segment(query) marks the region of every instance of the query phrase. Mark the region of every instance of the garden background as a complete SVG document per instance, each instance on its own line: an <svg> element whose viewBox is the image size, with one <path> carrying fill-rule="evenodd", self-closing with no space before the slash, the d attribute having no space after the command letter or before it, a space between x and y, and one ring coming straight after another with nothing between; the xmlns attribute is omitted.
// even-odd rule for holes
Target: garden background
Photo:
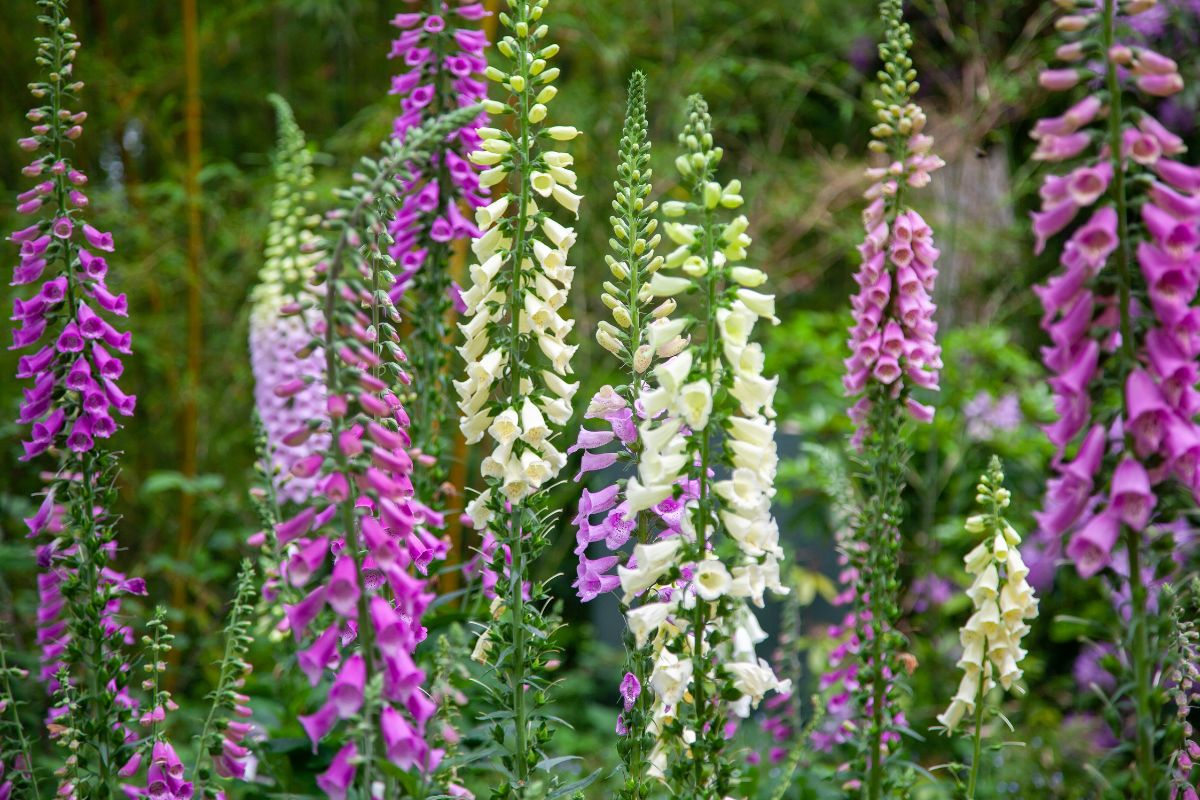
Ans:
<svg viewBox="0 0 1200 800"><path fill-rule="evenodd" d="M389 18L406 4L371 0L83 0L73 5L90 126L76 159L93 172L93 220L122 243L113 271L130 300L136 349L124 380L140 394L139 412L113 442L123 451L121 563L149 580L151 599L170 602L180 664L171 673L181 706L179 744L200 714L237 565L257 524L248 493L255 477L247 298L259 268L272 188L269 158L276 134L268 92L283 94L319 152L315 207L324 208L357 159L384 136L396 111L390 97ZM582 279L569 302L583 346L576 362L587 395L604 383L608 363L591 337L604 311L590 287L601 279L608 206L627 77L636 67L648 75L656 170L669 197L671 153L687 93L703 92L721 129L727 157L743 180L755 243L749 263L770 273L784 323L769 334L768 371L785 375L778 404L786 463L777 510L795 568L796 601L773 614L773 628L800 620L800 677L808 681L824 654L806 641L829 622L834 556L821 446L840 448L849 430L840 384L861 210L870 96L880 32L874 3L857 0L555 0L553 14L563 70L557 112L587 134L574 149L586 206L574 259ZM968 603L947 579L959 575L974 482L994 452L1003 458L1014 497L1012 517L1029 529L1041 495L1049 449L1037 426L1053 416L1036 350L1043 342L1032 286L1052 270L1053 256L1032 258L1026 213L1035 200L1040 170L1030 163L1029 125L1062 103L1037 89L1036 75L1050 51L1048 3L914 0L915 57L931 131L947 164L923 199L943 253L936 301L946 364L936 423L917 432L906 534L908 596L905 626L917 661L913 729L924 734L957 679L951 655ZM1065 712L1075 707L1087 629L1059 615L1103 619L1112 614L1105 599L1063 570L1031 634L1026 669L1030 694L1012 718L1027 746L998 751L987 796L1088 797L1082 766L1104 745L1100 722ZM575 731L559 733L554 749L609 768L620 653L602 626L569 625L560 702ZM21 524L38 484L17 462L19 431L5 412L0 434L0 624L27 653L35 598L33 557ZM19 191L25 84L34 77L32 2L0 0L0 142L0 230L18 228L11 198ZM1178 41L1157 48L1178 58L1190 89L1164 109L1164 121L1196 143L1196 42ZM297 725L294 738L272 741L271 768L302 783L314 769ZM582 607L563 576L557 584L568 623L613 614L612 607ZM572 537L565 531L560 545L536 566L544 575L573 572ZM945 760L953 746L934 739L913 746L926 768ZM1161 12L1182 18L1175 30L1200 30L1190 4L1167 2ZM272 682L269 641L257 644L255 681ZM0 401L15 410L20 386L5 376ZM267 718L295 716L255 694L249 692ZM0 374L11 377L16 356L2 352ZM581 487L568 480L562 500L570 508ZM814 796L801 779L792 796Z"/></svg>

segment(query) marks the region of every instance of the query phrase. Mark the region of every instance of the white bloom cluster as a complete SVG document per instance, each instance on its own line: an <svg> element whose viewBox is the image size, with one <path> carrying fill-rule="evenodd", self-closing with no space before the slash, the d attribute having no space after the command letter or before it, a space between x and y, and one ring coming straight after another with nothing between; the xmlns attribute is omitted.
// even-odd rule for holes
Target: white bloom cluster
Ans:
<svg viewBox="0 0 1200 800"><path fill-rule="evenodd" d="M484 107L492 115L525 114L516 134L490 126L478 129L482 147L469 155L473 163L488 167L480 176L484 187L496 186L513 176L509 191L475 213L481 235L471 243L477 262L470 267L471 286L462 297L468 309L460 326L466 341L457 349L467 363L465 380L455 381L461 415L460 427L470 445L489 437L493 447L480 466L491 487L473 501L467 510L477 528L488 524L494 502L520 502L556 476L567 459L552 443L553 426L563 426L571 416L571 400L580 384L567 382L576 346L567 343L575 322L559 315L569 294L575 268L567 263L568 253L577 238L573 229L556 222L538 200L561 206L576 215L579 203L572 155L541 147L543 142L566 142L579 135L575 128L563 126L540 127L557 92L553 84L560 70L547 67L559 47L536 45L547 33L544 25L501 40L497 48L515 63L511 74L491 66L486 76L507 88L514 98L514 106L490 99Z"/></svg>
<svg viewBox="0 0 1200 800"><path fill-rule="evenodd" d="M995 464L991 475L985 476L979 487L979 502L993 504L993 512L970 517L965 524L968 532L987 535L964 559L967 572L975 577L967 592L976 610L959 632L963 653L957 664L964 673L957 691L948 709L937 719L950 732L957 726L965 714L975 714L981 697L997 684L1010 691L1023 674L1019 665L1027 652L1020 647L1021 639L1031 630L1026 621L1038 615L1038 601L1027 579L1028 572L1017 547L1022 539L1000 513L1010 502L1009 492L1000 485L1004 478Z"/></svg>
<svg viewBox="0 0 1200 800"><path fill-rule="evenodd" d="M655 660L649 683L655 695L654 728L659 740L651 760L660 774L667 760L664 732L685 702L696 706L681 732L684 746L695 758L698 734L715 756L722 746L712 732L714 697L699 686L716 682L720 695L729 696L715 673L697 677L696 670L720 663L739 698L725 707L744 718L768 691L789 689L754 651L765 637L749 604L762 607L765 590L786 593L779 577L779 530L771 512L777 463L773 400L778 378L765 378L762 346L750 340L760 317L776 322L773 296L756 290L768 279L762 271L735 264L746 258L748 220L742 215L724 225L713 218L718 207L733 209L743 204L738 180L723 186L710 178L722 154L713 146L704 101L695 98L683 141L687 152L676 163L693 192L693 203L669 202L662 206L668 218L699 211L703 224L665 223L662 230L676 246L646 285L653 296L670 299L696 288L705 299L701 313L705 334L699 343L689 343L696 326L664 315L649 325L649 346L668 358L655 366L639 397L641 451L637 477L628 480L626 518L673 498L684 505L679 535L635 547L631 563L617 570L627 603L642 592L657 591L658 598L628 611L628 624L639 646L651 642ZM709 643L719 629L723 645L711 652Z"/></svg>

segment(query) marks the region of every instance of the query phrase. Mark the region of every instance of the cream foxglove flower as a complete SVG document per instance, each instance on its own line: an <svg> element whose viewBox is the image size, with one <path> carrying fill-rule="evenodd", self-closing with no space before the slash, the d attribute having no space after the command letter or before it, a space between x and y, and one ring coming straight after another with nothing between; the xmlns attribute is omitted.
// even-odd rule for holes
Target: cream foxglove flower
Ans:
<svg viewBox="0 0 1200 800"><path fill-rule="evenodd" d="M719 559L712 558L701 561L694 569L693 580L696 593L699 597L710 602L716 600L729 592L732 583L732 579L726 567Z"/></svg>
<svg viewBox="0 0 1200 800"><path fill-rule="evenodd" d="M659 651L650 679L650 683L660 703L665 706L675 706L682 700L691 683L693 672L693 665L690 659L680 659L666 647Z"/></svg>
<svg viewBox="0 0 1200 800"><path fill-rule="evenodd" d="M703 429L707 424L713 408L712 386L707 381L702 379L687 384L681 387L678 402L678 411L688 426L694 429Z"/></svg>
<svg viewBox="0 0 1200 800"><path fill-rule="evenodd" d="M1026 621L1038 615L1038 601L1026 579L1028 572L1014 542L1020 539L1001 514L1010 502L1009 492L1003 488L1003 476L998 459L993 458L989 472L982 477L976 493L981 503L990 508L988 512L969 518L966 525L968 532L984 535L983 541L964 557L964 565L975 580L967 591L975 610L959 633L964 652L957 665L964 673L958 690L949 707L938 719L948 732L955 728L965 714L975 714L981 697L997 683L1006 690L1012 689L1023 673L1019 665L1026 653L1020 646L1021 639L1030 630Z"/></svg>
<svg viewBox="0 0 1200 800"><path fill-rule="evenodd" d="M676 606L672 603L666 602L657 602L644 605L631 609L626 612L627 627L634 636L637 647L643 647L658 631L660 627L664 625Z"/></svg>
<svg viewBox="0 0 1200 800"><path fill-rule="evenodd" d="M653 586L664 573L674 565L676 556L682 544L680 537L672 537L654 544L637 544L632 555L636 565L633 569L624 566L617 568L626 603L636 595Z"/></svg>

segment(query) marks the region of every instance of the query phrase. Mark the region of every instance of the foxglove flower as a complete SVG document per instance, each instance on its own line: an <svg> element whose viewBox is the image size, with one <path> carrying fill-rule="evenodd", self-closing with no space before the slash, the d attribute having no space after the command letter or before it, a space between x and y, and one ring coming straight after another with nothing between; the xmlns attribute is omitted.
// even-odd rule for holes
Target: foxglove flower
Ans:
<svg viewBox="0 0 1200 800"><path fill-rule="evenodd" d="M22 460L42 459L55 478L26 524L37 545L39 605L37 619L43 679L54 701L47 720L51 735L68 748L73 741L86 741L89 746L72 753L60 776L59 797L111 796L122 778L136 778L147 747L166 741L162 724L172 704L155 680L144 687L150 702L144 710L127 663L138 657L130 648L136 640L121 607L125 595L146 595L145 582L116 571L110 564L117 552L116 516L108 510L116 498L117 457L102 444L120 428L119 419L133 415L137 399L120 388L124 357L131 353L131 335L115 327L128 313L128 298L109 289L107 257L115 251L113 236L85 222L87 176L68 157L88 115L75 107L84 84L75 77L75 61L80 45L67 17L65 0L38 0L46 34L37 38L38 62L47 76L29 85L37 104L25 115L32 124L31 135L17 142L33 158L21 171L37 183L18 197L18 212L28 217L28 224L8 237L21 249L11 284L37 287L34 295L14 299L13 350L25 351L18 361L17 378L28 381L17 424L29 427ZM155 665L170 639L159 615L148 623L153 636L148 660ZM181 793L190 788L180 772L176 777ZM152 729L149 738L138 735L139 724ZM73 709L70 726L62 720Z"/></svg>
<svg viewBox="0 0 1200 800"><path fill-rule="evenodd" d="M894 627L898 616L897 568L907 443L901 433L905 416L929 423L935 410L917 400L917 390L936 390L942 363L932 300L938 255L929 225L908 204L909 192L927 185L943 161L932 153L932 139L923 133L926 116L913 99L918 87L908 52L913 43L900 0L881 0L880 11L887 32L879 50L883 65L870 150L886 159L883 165L869 169L868 205L863 214L866 236L860 248L862 264L854 278L859 288L851 301L854 318L843 382L847 395L858 399L848 414L857 427L852 441L869 481L860 492L867 502L858 519L855 551L864 555L858 567L862 590L857 599L858 654L855 732L866 760L860 763L868 800L877 800L888 790L885 760L890 744L897 743L892 697L903 642Z"/></svg>
<svg viewBox="0 0 1200 800"><path fill-rule="evenodd" d="M461 291L451 279L451 261L456 249L481 233L472 218L473 211L487 204L488 189L479 184L483 163L473 163L468 156L482 144L475 130L487 121L482 114L436 143L424 163L410 165L411 175L403 182L403 202L388 227L394 243L388 249L397 266L391 297L396 304L406 295L414 326L408 352L416 385L423 389L415 396L411 432L415 447L431 468L417 473L418 494L426 503L444 504L443 487L453 412L446 319ZM488 13L482 3L463 0L429 3L406 0L407 10L397 14L390 22L399 30L388 56L399 65L388 92L398 99L400 110L394 121L393 134L400 142L427 117L457 108L477 105L485 98L486 36L479 26ZM499 154L492 154L486 161L498 162Z"/></svg>
<svg viewBox="0 0 1200 800"><path fill-rule="evenodd" d="M1196 800L1198 783L1192 776L1200 759L1200 740L1189 718L1194 708L1200 704L1200 635L1193 615L1200 604L1200 585L1194 577L1187 593L1180 596L1169 595L1167 599L1171 602L1172 633L1168 658L1170 673L1168 677L1169 694L1176 710L1176 724L1182 732L1182 738L1170 759L1171 786L1169 800ZM1183 602L1185 596L1190 603ZM1185 615L1190 611L1191 618Z"/></svg>
<svg viewBox="0 0 1200 800"><path fill-rule="evenodd" d="M635 545L631 559L617 569L630 628L638 648L649 643L652 666L647 684L653 695L651 727L658 741L650 755L651 772L690 797L719 798L735 790L724 742L736 723L729 718L746 718L768 693L790 689L754 651L766 637L750 606L762 606L767 589L780 594L778 529L770 510L777 461L773 401L777 379L764 377L762 347L751 340L758 319L774 321L774 296L760 291L768 276L760 270L740 265L751 242L745 216L720 223L718 210L741 207L740 181L719 184L715 175L722 151L714 145L711 118L703 98L693 96L676 165L692 198L663 205L664 213L673 220L662 227L675 246L645 285L646 301L663 302L661 318L647 325L646 344L662 361L650 371L637 396L638 473L625 484L624 520L652 510L665 532L657 541ZM668 318L680 295L698 288L704 332ZM728 477L716 481L716 469L728 468ZM677 220L693 214L697 224ZM688 346L687 333L700 340Z"/></svg>
<svg viewBox="0 0 1200 800"><path fill-rule="evenodd" d="M1033 225L1039 251L1060 234L1066 238L1058 254L1062 269L1036 290L1044 311L1041 323L1051 342L1042 350L1059 419L1045 429L1056 450L1055 476L1049 480L1038 522L1039 560L1051 562L1065 552L1085 579L1111 567L1125 585L1114 598L1130 621L1122 630L1131 675L1137 770L1130 796L1150 798L1160 782L1154 742L1159 709L1153 699L1154 657L1147 629L1148 577L1160 573L1147 543L1175 535L1173 528L1200 496L1200 430L1196 423L1200 312L1195 303L1200 277L1200 170L1179 160L1184 142L1140 106L1178 92L1183 84L1174 61L1143 46L1122 44L1128 21L1154 4L1106 1L1064 4L1069 13L1058 26L1067 41L1057 52L1064 66L1042 72L1040 83L1051 91L1072 91L1077 97L1064 114L1039 121L1031 132L1038 143L1033 159L1065 167L1045 176Z"/></svg>
<svg viewBox="0 0 1200 800"><path fill-rule="evenodd" d="M605 469L621 460L640 472L644 445L638 427L650 418L637 404L645 376L656 362L679 352L686 344L680 336L687 322L669 318L677 303L672 299L656 301L647 285L665 262L655 251L662 237L658 234L657 202L648 199L651 193L650 144L646 125L646 76L636 71L630 79L627 114L620 142L616 206L621 215L612 217L613 251L605 258L613 279L604 282L600 299L612 314L613 322L601 321L596 334L599 344L618 359L624 380L619 388L605 385L591 398L584 420L594 420L598 427L581 426L578 438L567 454L582 451L582 465L577 480L587 473ZM686 500L695 497L695 483L679 479L684 494L678 499L670 496L630 514L628 488L634 487L633 503L639 503L637 478L621 479L596 491L584 489L574 521L579 562L574 586L581 600L588 602L621 586L621 570L632 567L659 572L646 547L637 561L626 555L630 541L637 548L658 540L666 549L677 548L680 534ZM623 707L616 726L623 739L617 744L627 776L618 796L630 800L646 797L650 753L656 741L652 731L650 676L654 655L646 640L646 631L632 627L639 608L650 599L625 595L631 626L627 642L626 672L619 689ZM602 547L606 554L594 559L591 552ZM652 586L657 574L643 588Z"/></svg>
<svg viewBox="0 0 1200 800"><path fill-rule="evenodd" d="M870 633L869 616L861 590L861 580L869 549L859 538L854 523L864 506L840 456L821 447L809 446L814 455L822 489L831 500L831 513L838 553L838 592L830 602L843 612L840 622L825 629L822 635L827 641L826 668L818 678L819 697L823 707L820 720L809 737L809 742L816 751L829 752L852 741L860 727L859 712L855 705L855 695L862 689L859 678L860 658L866 636ZM883 708L886 725L881 744L884 748L893 748L899 741L898 730L908 725L903 709L896 704ZM850 776L847 780L850 788L859 788L861 781ZM869 701L863 711L869 717L872 710Z"/></svg>
<svg viewBox="0 0 1200 800"><path fill-rule="evenodd" d="M545 548L553 518L546 491L567 461L554 438L571 417L571 399L580 384L570 381L576 344L571 344L574 322L561 316L576 269L567 263L575 233L554 218L557 208L577 217L579 204L572 156L557 148L579 136L575 127L548 124L559 69L549 65L560 49L547 41L549 29L541 20L548 0L514 0L499 18L505 32L496 45L505 65L488 67L486 77L502 87L505 100L488 99L483 106L494 117L513 115L511 131L495 127L479 128L480 148L469 155L471 162L488 167L480 175L481 187L497 187L495 199L474 214L481 234L472 242L471 286L464 294L463 343L457 348L467 367L461 380L455 381L462 433L470 446L486 443L480 469L487 486L466 509L475 526L484 531L484 551L490 559L485 582L496 586L495 610L475 649L478 657L487 660L496 679L487 685L490 705L509 716L505 726L491 726L498 752L506 755L497 797L523 791L551 735L538 708L546 702L547 684L537 668L549 659L551 623L541 614L547 590L542 582L528 582L530 566Z"/></svg>
<svg viewBox="0 0 1200 800"><path fill-rule="evenodd" d="M479 111L470 107L430 121L409 134L404 143L385 142L381 159L363 161L352 189L342 193L348 207L327 217L328 241L321 249L322 313L315 330L323 339L326 416L308 421L284 441L300 443L315 433L328 433L328 449L299 463L318 477L313 498L299 512L277 524L273 535L289 555L279 574L301 597L285 606L285 617L296 641L304 644L297 661L313 686L323 685L325 703L299 720L315 746L324 739L349 739L317 782L330 798L344 798L353 785L362 796L371 796L382 758L401 769L431 774L441 760L442 751L428 744L424 731L437 708L422 688L426 675L414 662L414 649L427 635L420 619L433 598L425 578L431 563L445 556L446 544L434 534L444 524L441 516L414 497L409 416L396 391L409 381L396 327L400 314L382 289L389 283L386 224L400 202L398 179L408 164L426 157L433 143ZM361 740L378 746L357 750L358 732L372 731Z"/></svg>
<svg viewBox="0 0 1200 800"><path fill-rule="evenodd" d="M317 475L293 468L328 447L327 434L312 434L303 443L285 442L289 435L325 414L325 390L319 379L324 358L322 350L310 346L314 337L313 329L320 315L311 307L300 313L283 313L292 307L313 299L311 282L319 254L315 252L317 217L310 215L306 207L313 182L312 155L286 101L274 94L269 97L276 110L279 133L274 169L275 187L263 263L257 286L252 290L249 340L257 412L265 430L276 495L281 502L304 502L315 489Z"/></svg>
<svg viewBox="0 0 1200 800"><path fill-rule="evenodd" d="M233 602L224 630L225 648L219 667L217 686L210 695L210 710L199 738L203 756L195 772L194 794L201 799L211 797L223 800L224 791L210 783L214 774L225 779L243 779L255 759L245 741L251 731L250 710L247 705L248 698L239 692L252 669L245 657L252 639L252 629L255 598L255 571L251 562L244 561L239 575Z"/></svg>
<svg viewBox="0 0 1200 800"><path fill-rule="evenodd" d="M964 651L957 665L964 673L957 691L946 711L937 718L949 733L958 726L964 715L974 715L978 736L983 714L982 701L996 684L1007 690L1013 690L1023 674L1020 664L1026 653L1021 647L1021 640L1030 630L1027 621L1038 616L1038 600L1027 580L1028 572L1018 549L1021 539L1002 514L1010 502L1010 494L1004 486L999 460L993 457L991 466L977 487L977 498L984 512L968 518L966 531L984 538L964 559L967 572L974 578L967 592L975 611L960 630L960 642Z"/></svg>

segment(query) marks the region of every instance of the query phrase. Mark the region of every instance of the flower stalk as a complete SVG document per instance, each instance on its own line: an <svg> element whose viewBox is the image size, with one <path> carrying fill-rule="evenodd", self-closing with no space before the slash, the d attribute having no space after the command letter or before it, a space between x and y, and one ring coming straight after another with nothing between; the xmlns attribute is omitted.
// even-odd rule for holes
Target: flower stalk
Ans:
<svg viewBox="0 0 1200 800"><path fill-rule="evenodd" d="M36 38L38 64L45 76L29 86L36 103L27 114L32 133L17 143L32 159L21 172L38 183L18 197L17 211L33 223L8 237L20 247L20 260L13 272L13 286L42 283L36 296L14 299L13 350L39 349L18 359L17 377L34 381L25 393L17 423L30 426L22 461L49 457L53 477L35 515L25 520L31 538L45 537L37 548L41 677L54 701L47 720L51 737L71 746L70 764L60 771L60 797L112 798L125 789L116 784L138 773L147 750L154 748L164 757L171 752L162 732L168 699L153 680L143 686L152 708L143 714L137 687L131 685L134 635L120 614L124 596L146 594L145 582L116 572L110 565L117 552L115 502L118 459L101 444L119 430L118 418L132 415L137 401L118 386L124 367L121 357L131 353L131 334L119 331L110 319L128 316L128 299L110 290L106 254L114 251L113 236L85 222L87 177L69 157L88 115L75 107L84 84L74 74L80 43L67 16L65 0L38 0L45 34ZM150 621L147 657L154 665L170 638L160 615ZM179 769L163 784L162 797L191 790ZM150 762L147 780L156 783L158 758ZM138 735L138 726L151 729L150 738Z"/></svg>
<svg viewBox="0 0 1200 800"><path fill-rule="evenodd" d="M964 674L949 708L937 718L949 735L958 726L965 714L973 714L975 725L973 737L974 757L970 766L966 797L973 800L980 764L985 703L988 694L997 684L1005 690L1022 691L1018 683L1023 675L1020 664L1027 652L1020 647L1021 640L1031 629L1027 622L1038 615L1038 601L1027 579L1029 572L1018 549L1021 538L1005 518L1004 511L1011 502L999 459L993 456L988 470L976 486L976 501L983 511L966 520L966 531L982 537L982 541L963 559L967 570L975 579L967 592L975 611L959 633L964 653L957 663Z"/></svg>
<svg viewBox="0 0 1200 800"><path fill-rule="evenodd" d="M624 380L619 387L603 386L593 397L584 418L601 420L609 430L580 428L578 439L567 453L583 450L583 462L576 479L619 462L630 464L635 473L640 467L643 448L633 414L645 375L660 355L649 342L652 327L661 329L676 304L670 300L652 309L653 296L645 286L664 261L655 251L661 241L656 216L658 202L649 199L652 190L651 149L646 122L646 79L640 71L630 77L626 116L620 141L610 250L605 259L613 279L604 282L600 300L611 311L613 322L602 321L595 332L598 343L618 359ZM574 587L585 603L618 587L617 564L625 558L621 548L632 538L643 546L678 524L680 504L670 497L652 509L643 509L626 518L626 483L620 480L597 492L583 491L575 521L579 563ZM653 659L648 645L627 630L624 676L619 687L624 709L617 717L618 747L626 778L617 796L626 800L643 800L651 790L650 755L654 742L650 694L647 689ZM588 557L589 546L603 542L609 552L600 558ZM659 346L678 350L684 341L675 334ZM599 525L591 521L599 513L604 515ZM625 610L641 605L634 598Z"/></svg>
<svg viewBox="0 0 1200 800"><path fill-rule="evenodd" d="M429 121L410 133L403 143L385 141L381 159L363 159L354 186L338 194L345 208L326 217L329 241L317 270L323 284L322 315L308 350L323 349L327 414L291 432L284 441L302 445L314 433L328 432L329 450L301 459L292 471L320 476L307 506L275 527L275 539L291 552L280 577L298 589L318 578L317 586L284 610L295 640L307 642L297 661L314 687L330 669L336 670L323 707L300 719L315 747L345 720L343 743L329 768L318 777L318 784L330 797L342 797L352 786L368 797L385 760L400 770L430 773L440 764L441 751L428 745L424 728L436 709L420 688L425 676L412 659L416 647L426 634L419 620L433 598L425 579L430 563L445 556L446 545L430 532L440 526L440 516L414 498L408 415L395 389L411 380L401 366L406 357L398 342L399 313L382 287L393 284L387 224L400 203L400 179L407 175L408 164L422 161L433 143L478 113L478 107L468 107ZM295 303L281 309L286 313L305 313L310 306ZM325 571L329 554L335 554L331 571Z"/></svg>
<svg viewBox="0 0 1200 800"><path fill-rule="evenodd" d="M864 796L876 800L889 791L886 761L899 743L893 698L904 642L897 630L900 590L898 574L903 513L904 467L910 453L904 428L906 416L925 423L932 420L934 409L917 401L913 389L936 390L942 364L932 299L938 254L928 224L906 204L907 189L924 187L943 162L931 152L932 140L922 132L927 118L913 99L919 87L909 53L912 43L910 28L904 21L902 0L881 0L880 14L886 33L878 49L884 66L879 75L880 97L874 101L876 118L869 149L887 161L866 171L873 183L865 195L869 203L863 217L867 235L859 250L864 261L855 277L860 290L852 299L855 325L850 329L851 354L843 381L847 395L859 398L849 413L857 428L851 443L858 449L864 497L869 499L859 519L857 536L863 557L861 576L866 591L859 594L858 623L863 625L858 706L864 718L861 744Z"/></svg>
<svg viewBox="0 0 1200 800"><path fill-rule="evenodd" d="M1175 61L1142 46L1123 44L1127 20L1154 5L1107 0L1095 5L1065 3L1056 26L1067 41L1055 52L1063 67L1042 71L1038 82L1048 91L1088 90L1062 115L1039 120L1031 134L1038 144L1033 159L1050 163L1077 162L1066 175L1048 174L1040 191L1042 208L1032 214L1037 253L1062 231L1071 230L1059 260L1064 268L1036 290L1045 312L1041 323L1054 345L1043 350L1060 419L1045 430L1056 449L1056 474L1048 483L1037 535L1042 559L1054 559L1064 552L1085 579L1111 568L1124 588L1114 598L1129 617L1121 632L1130 672L1134 735L1132 797L1160 796L1164 777L1155 741L1161 706L1155 688L1161 623L1148 613L1154 588L1151 581L1162 567L1147 544L1172 535L1171 524L1188 512L1200 495L1200 476L1196 468L1200 437L1194 418L1197 376L1192 366L1197 347L1190 332L1198 280L1191 266L1200 244L1200 179L1197 170L1172 158L1185 151L1183 142L1138 103L1177 94L1184 86ZM1081 212L1091 214L1082 224L1074 225ZM1119 542L1125 558L1113 558ZM1172 482L1187 492L1170 491Z"/></svg>

